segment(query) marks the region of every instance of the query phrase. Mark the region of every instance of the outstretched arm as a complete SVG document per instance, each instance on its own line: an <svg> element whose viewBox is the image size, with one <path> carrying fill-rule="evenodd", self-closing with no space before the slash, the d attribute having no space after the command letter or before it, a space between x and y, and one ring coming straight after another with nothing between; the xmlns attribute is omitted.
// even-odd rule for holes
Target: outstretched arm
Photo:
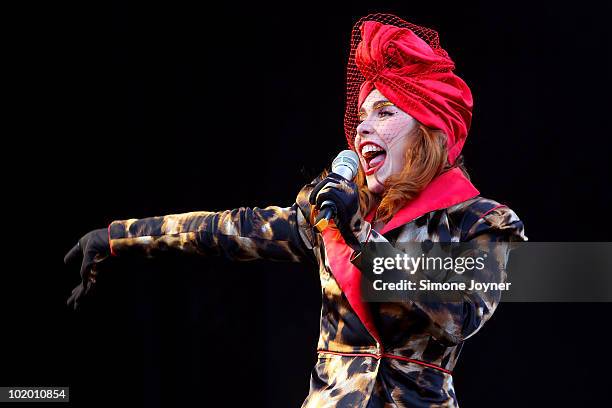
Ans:
<svg viewBox="0 0 612 408"><path fill-rule="evenodd" d="M85 295L96 285L96 265L112 256L135 254L151 257L168 250L175 250L203 255L221 255L230 260L245 261L260 259L297 262L306 261L317 262L314 254L315 238L310 225L310 205L307 199L318 178L311 183L305 186L299 192L295 203L289 207L270 206L265 208L253 208L243 207L236 209L217 212L203 211L112 222L107 229L94 230L84 235L65 257L65 263L81 260L81 284L74 289L67 303L77 308L81 297Z"/></svg>
<svg viewBox="0 0 612 408"><path fill-rule="evenodd" d="M296 203L289 207L269 206L265 208L247 207L217 212L202 211L112 222L109 227L110 248L113 255L117 255L138 253L150 257L170 249L176 249L184 252L210 256L223 256L228 259L238 261L246 261L258 259L299 262L308 258L312 244L309 237L311 228L299 205Z"/></svg>

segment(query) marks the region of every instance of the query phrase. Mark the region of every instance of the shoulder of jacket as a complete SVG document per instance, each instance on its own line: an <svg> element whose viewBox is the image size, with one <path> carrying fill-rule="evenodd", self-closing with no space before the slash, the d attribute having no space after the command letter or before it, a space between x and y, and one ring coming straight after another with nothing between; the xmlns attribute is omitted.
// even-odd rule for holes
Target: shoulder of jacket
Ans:
<svg viewBox="0 0 612 408"><path fill-rule="evenodd" d="M478 196L447 209L449 215L461 229L464 237L474 233L481 225L480 229L488 228L505 229L512 225L516 226L520 225L522 231L522 223L514 211L507 205L485 197Z"/></svg>

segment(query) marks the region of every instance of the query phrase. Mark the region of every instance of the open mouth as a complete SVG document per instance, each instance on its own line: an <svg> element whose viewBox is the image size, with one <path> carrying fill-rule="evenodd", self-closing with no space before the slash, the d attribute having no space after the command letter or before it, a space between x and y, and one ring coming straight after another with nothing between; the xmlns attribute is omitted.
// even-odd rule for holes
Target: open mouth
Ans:
<svg viewBox="0 0 612 408"><path fill-rule="evenodd" d="M361 146L361 154L364 159L366 163L365 174L370 175L374 173L383 165L386 158L386 151L381 147L373 143L366 143Z"/></svg>

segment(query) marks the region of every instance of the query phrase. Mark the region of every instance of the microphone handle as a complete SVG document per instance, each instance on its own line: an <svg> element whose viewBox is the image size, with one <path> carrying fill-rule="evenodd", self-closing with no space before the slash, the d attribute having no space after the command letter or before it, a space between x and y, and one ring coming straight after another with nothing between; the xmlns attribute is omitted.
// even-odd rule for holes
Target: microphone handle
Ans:
<svg viewBox="0 0 612 408"><path fill-rule="evenodd" d="M330 220L334 218L336 214L336 207L334 202L330 200L326 200L321 204L321 208L318 216L319 220L314 226L316 230L320 233L328 226Z"/></svg>

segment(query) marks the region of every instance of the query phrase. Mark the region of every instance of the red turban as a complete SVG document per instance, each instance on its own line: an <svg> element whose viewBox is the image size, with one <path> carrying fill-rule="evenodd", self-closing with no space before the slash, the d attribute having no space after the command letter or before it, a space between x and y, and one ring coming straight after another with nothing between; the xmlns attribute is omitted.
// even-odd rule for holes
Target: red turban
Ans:
<svg viewBox="0 0 612 408"><path fill-rule="evenodd" d="M464 81L453 73L455 66L448 54L439 45L438 35L435 31L408 23L393 15L377 14L362 18L356 25L357 30L353 31L351 58L349 62L347 84L347 111L345 115L345 131L350 146L352 146L356 131L358 110L365 99L374 88L378 89L385 97L425 126L443 131L447 137L448 159L451 165L460 153L469 129L471 121L473 101L470 89Z"/></svg>

